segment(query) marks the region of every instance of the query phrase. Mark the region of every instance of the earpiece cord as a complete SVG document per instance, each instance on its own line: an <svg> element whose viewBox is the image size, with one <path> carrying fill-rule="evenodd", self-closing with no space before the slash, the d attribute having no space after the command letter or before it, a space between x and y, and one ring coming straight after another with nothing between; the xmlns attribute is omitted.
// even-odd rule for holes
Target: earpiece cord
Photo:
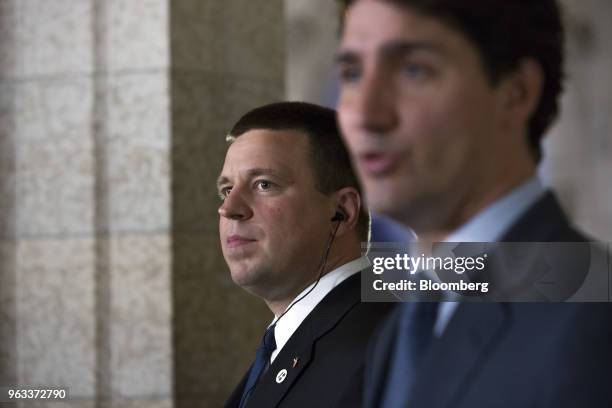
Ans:
<svg viewBox="0 0 612 408"><path fill-rule="evenodd" d="M328 241L327 247L320 266L318 275L317 279L312 287L304 294L298 299L289 306L279 317L274 323L275 326L280 320L289 310L313 291L318 284L321 278L327 262L330 250L341 222L341 220L338 220L334 229ZM265 343L265 336L264 341Z"/></svg>

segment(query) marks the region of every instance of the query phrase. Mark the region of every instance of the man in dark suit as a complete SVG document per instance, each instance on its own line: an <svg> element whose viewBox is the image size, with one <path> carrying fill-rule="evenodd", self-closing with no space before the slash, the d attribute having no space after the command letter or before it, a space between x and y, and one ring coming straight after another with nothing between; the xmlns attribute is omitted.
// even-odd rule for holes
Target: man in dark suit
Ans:
<svg viewBox="0 0 612 408"><path fill-rule="evenodd" d="M553 0L526 1L514 0L348 0L337 60L341 84L339 121L371 209L395 219L414 230L422 242L583 242L588 239L571 227L554 196L537 180L536 167L541 157L540 140L557 113L562 83L563 35L559 8ZM372 344L366 366L365 407L610 407L611 341L610 303L490 303L422 302L404 304L396 309Z"/></svg>
<svg viewBox="0 0 612 408"><path fill-rule="evenodd" d="M253 364L226 403L227 407L352 407L361 405L361 388L366 345L372 332L390 309L389 305L360 303L360 271L369 267L368 259L361 256L361 242L368 239L369 217L361 202L360 190L338 131L333 110L305 103L286 102L263 106L247 113L235 124L228 137L230 144L217 185L222 204L219 209L221 246L234 282L249 292L263 299L275 316L265 333Z"/></svg>

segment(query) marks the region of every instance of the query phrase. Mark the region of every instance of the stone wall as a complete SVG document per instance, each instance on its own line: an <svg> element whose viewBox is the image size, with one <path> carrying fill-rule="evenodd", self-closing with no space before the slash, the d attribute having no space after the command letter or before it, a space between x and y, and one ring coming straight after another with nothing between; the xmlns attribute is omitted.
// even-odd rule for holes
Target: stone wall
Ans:
<svg viewBox="0 0 612 408"><path fill-rule="evenodd" d="M247 368L269 313L261 303L232 285L218 245L215 180L224 156L226 130L247 108L283 98L284 69L283 10L281 1L267 1L264 6L247 0L227 0L223 2L142 0L125 2L118 0L1 0L0 13L0 384L70 386L70 407L122 407L219 406Z"/></svg>

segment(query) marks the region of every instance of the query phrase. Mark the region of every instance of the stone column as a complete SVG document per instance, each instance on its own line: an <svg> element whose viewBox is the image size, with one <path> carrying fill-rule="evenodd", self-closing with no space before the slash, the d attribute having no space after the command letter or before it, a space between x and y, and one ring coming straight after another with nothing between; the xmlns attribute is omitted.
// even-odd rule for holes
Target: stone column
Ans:
<svg viewBox="0 0 612 408"><path fill-rule="evenodd" d="M288 100L297 100L326 105L334 107L337 94L337 84L335 78L335 72L334 59L339 38L339 2L332 0L284 0L285 5L286 33L286 78L287 88L286 92Z"/></svg>
<svg viewBox="0 0 612 408"><path fill-rule="evenodd" d="M587 0L579 2L563 0L564 16L567 33L567 74L566 91L563 98L561 119L551 131L546 141L546 158L543 169L545 176L560 194L564 205L579 226L596 238L612 242L612 146L612 82L609 74L612 70L612 51L608 45L612 35L612 3L604 0Z"/></svg>
<svg viewBox="0 0 612 408"><path fill-rule="evenodd" d="M68 406L92 406L96 380L95 363L96 359L95 264L94 182L95 166L92 132L93 78L93 59L91 49L92 6L90 2L46 2L30 0L16 1L0 1L0 196L0 229L2 253L0 259L0 332L0 382L4 385L36 385L69 386L72 395L83 400Z"/></svg>
<svg viewBox="0 0 612 408"><path fill-rule="evenodd" d="M218 245L215 182L225 151L224 133L238 116L256 105L283 98L283 10L281 0L259 3L243 0L210 1L116 0L0 0L0 385L70 386L71 399L65 407L132 407L219 406L247 368L269 314L260 301L248 296L232 284Z"/></svg>

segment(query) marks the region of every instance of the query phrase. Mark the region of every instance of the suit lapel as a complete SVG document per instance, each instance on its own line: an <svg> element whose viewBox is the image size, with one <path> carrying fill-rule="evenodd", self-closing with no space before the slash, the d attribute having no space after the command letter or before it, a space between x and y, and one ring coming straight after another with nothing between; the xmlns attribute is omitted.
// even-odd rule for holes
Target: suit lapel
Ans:
<svg viewBox="0 0 612 408"><path fill-rule="evenodd" d="M427 401L427 406L431 408L446 406L455 401L471 379L470 373L485 361L503 337L508 326L509 318L507 308L504 304L488 304L464 303L458 307L443 336L435 340L427 352L421 372L415 383L414 392L411 400L416 406L420 406L417 401Z"/></svg>
<svg viewBox="0 0 612 408"><path fill-rule="evenodd" d="M382 401L382 395L387 379L394 350L395 350L401 310L403 306L399 305L392 312L380 328L379 332L370 343L368 347L364 383L367 385L364 389L364 407L377 407L377 401Z"/></svg>
<svg viewBox="0 0 612 408"><path fill-rule="evenodd" d="M347 279L331 291L313 310L294 333L262 377L251 396L247 405L257 407L261 406L270 407L276 407L289 390L296 385L301 374L306 370L312 362L312 351L317 341L334 327L348 311L360 301L360 274L358 273Z"/></svg>
<svg viewBox="0 0 612 408"><path fill-rule="evenodd" d="M477 367L483 365L493 353L508 331L511 318L512 305L504 303L462 303L457 308L443 335L432 344L425 359L424 367L415 385L415 390L411 400L417 407L425 400L429 408L450 406L457 401L473 379L472 373L477 371ZM570 228L568 221L552 193L548 192L525 212L500 240L506 242L582 241L584 238Z"/></svg>
<svg viewBox="0 0 612 408"><path fill-rule="evenodd" d="M500 241L505 242L581 242L586 239L576 231L572 229L567 218L555 197L551 192L547 192L544 196L525 212L525 213L506 233Z"/></svg>

